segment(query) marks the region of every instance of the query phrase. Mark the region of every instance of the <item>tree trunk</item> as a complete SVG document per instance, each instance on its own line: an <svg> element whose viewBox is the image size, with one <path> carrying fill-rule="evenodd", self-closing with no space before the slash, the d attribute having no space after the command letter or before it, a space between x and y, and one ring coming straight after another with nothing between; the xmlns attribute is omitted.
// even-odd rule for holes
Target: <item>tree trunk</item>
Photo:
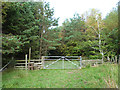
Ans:
<svg viewBox="0 0 120 90"><path fill-rule="evenodd" d="M101 53L102 57L102 62L103 64L104 55L103 50L101 48L101 34L99 26L99 20L98 22L98 28L99 34L98 32L99 42L99 52Z"/></svg>
<svg viewBox="0 0 120 90"><path fill-rule="evenodd" d="M40 54L39 59L41 59L42 54L41 56L42 52L42 34L41 32L41 36L40 45Z"/></svg>

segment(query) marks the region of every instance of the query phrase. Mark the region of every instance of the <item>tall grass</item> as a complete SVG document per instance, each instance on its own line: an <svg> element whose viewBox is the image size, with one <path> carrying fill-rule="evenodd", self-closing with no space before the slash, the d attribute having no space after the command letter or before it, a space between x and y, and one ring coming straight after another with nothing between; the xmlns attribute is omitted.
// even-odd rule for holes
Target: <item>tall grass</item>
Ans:
<svg viewBox="0 0 120 90"><path fill-rule="evenodd" d="M80 69L73 70L67 69L69 70L36 70L32 71L20 70L12 70L14 69L4 71L3 73L3 77L2 86L4 88L114 88L118 87L118 66L113 64L103 64L103 65L96 67L92 67Z"/></svg>

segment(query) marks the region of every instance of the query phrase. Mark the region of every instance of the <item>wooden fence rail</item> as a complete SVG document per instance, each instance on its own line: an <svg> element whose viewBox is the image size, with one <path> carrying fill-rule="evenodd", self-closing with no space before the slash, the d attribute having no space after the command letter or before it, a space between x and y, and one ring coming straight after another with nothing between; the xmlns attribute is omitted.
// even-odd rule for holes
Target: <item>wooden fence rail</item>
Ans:
<svg viewBox="0 0 120 90"><path fill-rule="evenodd" d="M56 59L50 59L51 57L54 58L55 57L60 59L60 61L61 59L63 64L64 65L64 61L63 57L66 58L70 58L66 61L68 61L72 63L71 61L76 61L74 60L79 61L80 61L80 69L82 67L82 63L89 62L93 62L91 63L98 62L102 62L102 59L98 59L86 60L82 60L82 57L81 56L42 56L42 57L41 61L40 59L36 59L30 60L30 62L34 62L35 65L39 64L41 67L41 69L44 69L45 61L49 61L47 62L52 61L58 60ZM15 68L24 69L26 69L27 70L29 65L27 64L29 64L29 60L27 59L27 55L25 55L25 60L16 60L17 63L16 64ZM75 59L69 59L71 58L77 58ZM63 66L63 68L65 67ZM47 58L47 59L46 60L46 58ZM48 60L48 58L49 58L49 59ZM65 59L65 60L66 60L67 59ZM54 63L53 62L53 64L54 64ZM50 65L51 65L51 64L50 63ZM74 63L74 65L75 65L75 64Z"/></svg>
<svg viewBox="0 0 120 90"><path fill-rule="evenodd" d="M80 61L80 68L82 65L82 63L88 63L86 62L90 63L88 62L95 63L102 63L102 59L94 59L90 60L92 59L86 60L82 60L82 57L79 56L42 56L42 59L33 59L29 61L31 62L35 62L33 63L41 65L41 68L44 69L45 61L49 61L47 62L52 61L54 61L58 59L60 58L63 62L64 65L64 62L63 57L65 58L69 58L69 60L66 60L72 63L71 61L77 60L75 61ZM27 70L28 68L28 64L29 62L27 58L27 55L25 55L25 60L16 60L17 63L16 64L15 68L24 69L26 69ZM114 57L109 57L108 55L107 60L107 61L111 62L118 63L120 64L120 54L118 58L117 56ZM55 59L56 57L57 59ZM52 58L54 59L51 59Z"/></svg>
<svg viewBox="0 0 120 90"><path fill-rule="evenodd" d="M113 63L111 62L115 63L119 63L120 61L120 54L119 57L115 56L107 56L107 58L106 58L108 62L110 62Z"/></svg>

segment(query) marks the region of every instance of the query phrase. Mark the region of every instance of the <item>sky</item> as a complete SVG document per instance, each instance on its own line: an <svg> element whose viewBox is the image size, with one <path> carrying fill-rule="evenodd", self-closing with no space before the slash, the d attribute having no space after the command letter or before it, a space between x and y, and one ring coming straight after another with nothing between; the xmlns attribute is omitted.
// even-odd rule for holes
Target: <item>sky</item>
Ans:
<svg viewBox="0 0 120 90"><path fill-rule="evenodd" d="M102 18L103 18L111 11L114 6L115 8L119 0L45 0L46 2L50 2L50 7L53 8L54 8L54 17L57 18L59 17L60 18L58 24L59 22L59 26L61 26L65 19L67 19L72 18L75 13L79 13L80 15L84 13L90 9L94 8L100 10L100 11L102 14Z"/></svg>

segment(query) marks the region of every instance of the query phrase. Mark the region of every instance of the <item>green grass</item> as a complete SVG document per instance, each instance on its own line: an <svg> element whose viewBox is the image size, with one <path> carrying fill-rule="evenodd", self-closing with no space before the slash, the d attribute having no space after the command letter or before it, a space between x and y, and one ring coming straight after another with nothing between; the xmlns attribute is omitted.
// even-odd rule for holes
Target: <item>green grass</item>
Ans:
<svg viewBox="0 0 120 90"><path fill-rule="evenodd" d="M65 70L36 70L32 71L20 70L16 70L10 69L3 72L3 74L2 79L3 79L2 83L2 87L5 88L114 88L118 86L117 84L118 82L118 66L116 65L104 64L106 65L101 65L97 67L91 67L85 68L78 70L79 69L73 70L69 70L71 69Z"/></svg>

